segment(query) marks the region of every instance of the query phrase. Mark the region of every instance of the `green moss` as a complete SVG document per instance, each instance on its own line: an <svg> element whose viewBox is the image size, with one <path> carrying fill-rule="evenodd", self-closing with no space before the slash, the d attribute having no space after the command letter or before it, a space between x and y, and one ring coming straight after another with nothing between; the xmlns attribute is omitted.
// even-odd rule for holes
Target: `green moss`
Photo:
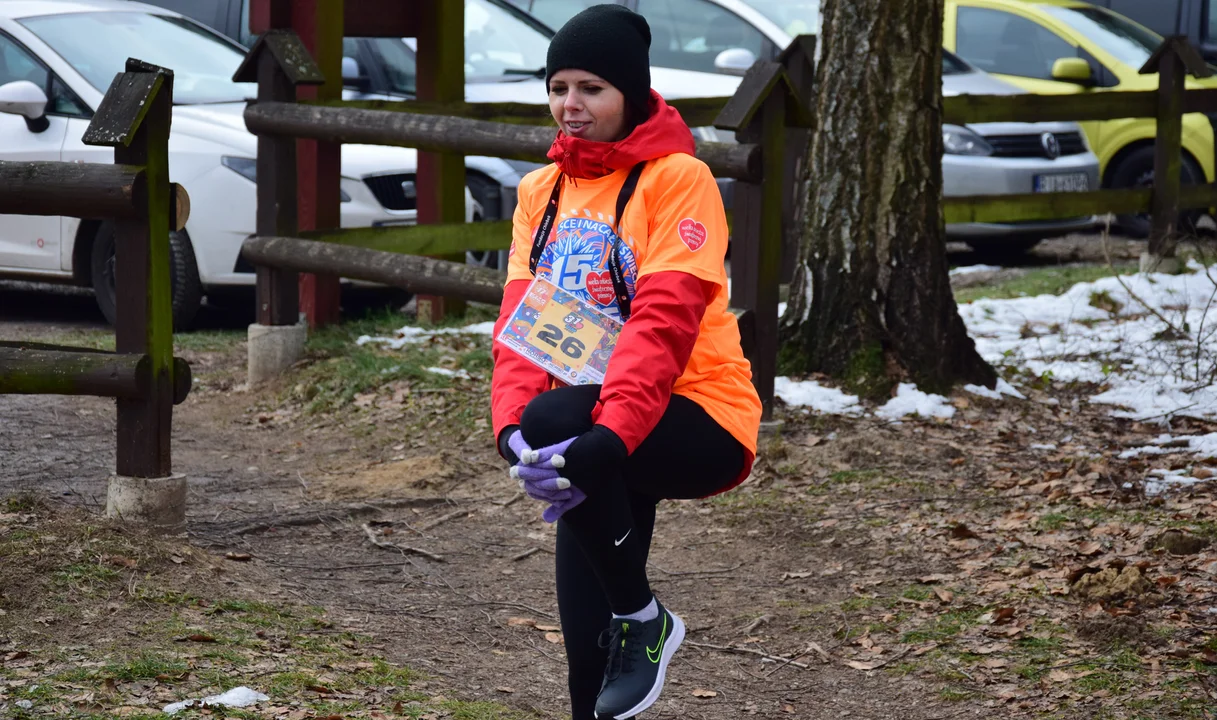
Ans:
<svg viewBox="0 0 1217 720"><path fill-rule="evenodd" d="M1131 272L1136 272L1137 268L1130 264L1119 264L1114 270L1106 265L1092 265L1049 267L1030 269L1020 276L1002 281L990 286L978 286L959 289L954 294L958 304L969 303L981 298L1002 299L1048 294L1053 295L1061 295L1076 284L1082 282L1092 282L1101 278Z"/></svg>
<svg viewBox="0 0 1217 720"><path fill-rule="evenodd" d="M865 399L876 400L889 396L895 381L887 374L886 360L880 343L874 342L865 345L854 352L846 364L843 380L846 390Z"/></svg>

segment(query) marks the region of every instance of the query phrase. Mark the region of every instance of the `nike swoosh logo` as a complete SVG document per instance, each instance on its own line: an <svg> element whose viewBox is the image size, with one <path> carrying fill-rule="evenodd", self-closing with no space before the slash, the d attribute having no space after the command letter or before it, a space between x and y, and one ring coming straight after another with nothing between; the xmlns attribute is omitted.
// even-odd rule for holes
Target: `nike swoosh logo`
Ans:
<svg viewBox="0 0 1217 720"><path fill-rule="evenodd" d="M657 647L653 649L649 647L646 648L648 658L653 664L657 664L661 660L663 648L668 634L667 612L663 611L663 620L664 622L659 641Z"/></svg>
<svg viewBox="0 0 1217 720"><path fill-rule="evenodd" d="M621 539L615 541L615 546L620 546L626 539L632 531L632 527Z"/></svg>

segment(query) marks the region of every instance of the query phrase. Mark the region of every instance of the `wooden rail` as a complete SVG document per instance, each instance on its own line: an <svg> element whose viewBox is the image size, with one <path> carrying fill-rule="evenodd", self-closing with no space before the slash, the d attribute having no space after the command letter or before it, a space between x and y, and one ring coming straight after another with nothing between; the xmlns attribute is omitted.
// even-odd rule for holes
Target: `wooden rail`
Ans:
<svg viewBox="0 0 1217 720"><path fill-rule="evenodd" d="M436 152L459 152L469 155L482 155L548 163L546 155L554 139L554 130L550 128L523 126L446 116L414 114L402 111L374 110L301 104L292 102L259 102L248 107L245 112L246 127L255 134L315 139L330 142L401 146ZM759 147L755 145L711 142L698 142L697 157L705 162L716 176L753 181L759 180Z"/></svg>

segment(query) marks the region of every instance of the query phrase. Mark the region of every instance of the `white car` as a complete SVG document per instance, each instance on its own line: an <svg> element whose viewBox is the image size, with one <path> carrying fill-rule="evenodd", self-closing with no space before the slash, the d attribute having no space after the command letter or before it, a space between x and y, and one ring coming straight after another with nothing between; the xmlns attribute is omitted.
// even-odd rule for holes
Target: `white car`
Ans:
<svg viewBox="0 0 1217 720"><path fill-rule="evenodd" d="M174 108L169 150L171 179L187 188L193 209L184 231L171 233L175 326L186 329L207 292L255 284L254 268L239 258L242 242L255 231L256 137L246 130L243 118L245 99L256 96L256 87L230 80L246 54L242 47L178 13L126 0L3 0L0 4L0 160L112 163L112 149L83 145L81 138L112 79L131 57L174 70ZM0 215L0 278L21 278L92 286L105 317L114 323L113 224L67 217ZM341 227L356 227L415 223L416 151L410 148L344 145L341 166ZM466 189L466 220L474 218L474 202Z"/></svg>

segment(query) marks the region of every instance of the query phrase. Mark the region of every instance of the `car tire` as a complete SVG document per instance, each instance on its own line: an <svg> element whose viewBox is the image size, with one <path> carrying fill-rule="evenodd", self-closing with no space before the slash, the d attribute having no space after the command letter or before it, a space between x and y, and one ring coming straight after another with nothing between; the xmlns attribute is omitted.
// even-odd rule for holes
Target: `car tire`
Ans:
<svg viewBox="0 0 1217 720"><path fill-rule="evenodd" d="M994 238L981 240L966 240L967 244L971 247L975 254L984 260L999 261L1017 259L1024 255L1041 242L1041 238Z"/></svg>
<svg viewBox="0 0 1217 720"><path fill-rule="evenodd" d="M483 176L471 173L467 175L466 182L471 194L478 206L483 210L479 213L475 212L474 222L498 220L502 203L500 185L492 180ZM499 251L466 251L466 264L495 269L499 269Z"/></svg>
<svg viewBox="0 0 1217 720"><path fill-rule="evenodd" d="M1150 145L1138 149L1125 156L1111 174L1110 187L1118 189L1152 188L1155 150L1154 146ZM1151 226L1151 216L1146 214L1116 216L1116 224L1123 233L1131 237L1142 239L1149 237ZM1198 184L1203 182L1203 171L1185 156L1182 163L1181 178L1183 184ZM1194 232L1203 212L1198 210L1188 210L1180 213L1178 230L1182 232Z"/></svg>
<svg viewBox="0 0 1217 720"><path fill-rule="evenodd" d="M185 231L173 231L169 233L170 245L170 276L174 331L178 332L188 330L201 306L203 294L192 243ZM98 305L110 325L117 325L117 306L114 279L116 237L114 222L106 221L101 224L92 246L91 259L91 279Z"/></svg>

